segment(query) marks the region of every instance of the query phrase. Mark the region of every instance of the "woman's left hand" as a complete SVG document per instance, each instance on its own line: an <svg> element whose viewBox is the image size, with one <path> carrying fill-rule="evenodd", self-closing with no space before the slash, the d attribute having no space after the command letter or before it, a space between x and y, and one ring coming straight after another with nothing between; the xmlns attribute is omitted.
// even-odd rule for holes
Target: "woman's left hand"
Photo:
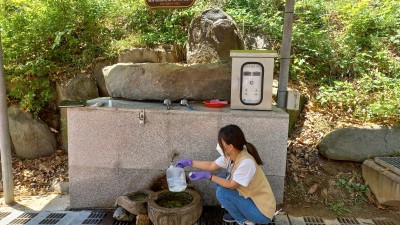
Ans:
<svg viewBox="0 0 400 225"><path fill-rule="evenodd" d="M191 167L192 165L192 160L190 159L182 159L180 160L176 163L176 167L183 168L187 167Z"/></svg>
<svg viewBox="0 0 400 225"><path fill-rule="evenodd" d="M209 172L191 172L189 175L189 179L192 181L197 181L203 179L208 179L208 181L211 177L211 173Z"/></svg>

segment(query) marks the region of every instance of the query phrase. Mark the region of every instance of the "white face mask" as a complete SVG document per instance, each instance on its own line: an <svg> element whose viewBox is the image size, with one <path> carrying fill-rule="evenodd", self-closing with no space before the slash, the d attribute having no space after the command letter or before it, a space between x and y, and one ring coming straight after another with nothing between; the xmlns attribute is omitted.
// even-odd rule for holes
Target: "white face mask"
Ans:
<svg viewBox="0 0 400 225"><path fill-rule="evenodd" d="M224 156L224 153L222 149L219 144L219 142L216 147L216 149L221 156Z"/></svg>

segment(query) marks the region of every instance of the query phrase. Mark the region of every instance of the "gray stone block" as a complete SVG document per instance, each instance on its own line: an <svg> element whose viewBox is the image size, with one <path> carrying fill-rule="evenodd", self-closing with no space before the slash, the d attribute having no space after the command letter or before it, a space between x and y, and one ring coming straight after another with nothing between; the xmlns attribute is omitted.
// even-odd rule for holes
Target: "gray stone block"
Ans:
<svg viewBox="0 0 400 225"><path fill-rule="evenodd" d="M363 162L362 167L362 175L364 179L368 184L372 192L375 196L379 204L396 207L400 207L400 175L392 171L388 168L378 164L376 159L368 159Z"/></svg>

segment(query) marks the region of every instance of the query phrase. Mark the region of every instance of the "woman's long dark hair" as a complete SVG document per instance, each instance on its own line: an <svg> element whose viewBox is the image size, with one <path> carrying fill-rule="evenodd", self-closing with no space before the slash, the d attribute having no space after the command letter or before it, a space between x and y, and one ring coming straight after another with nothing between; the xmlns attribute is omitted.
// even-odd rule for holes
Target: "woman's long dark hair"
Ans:
<svg viewBox="0 0 400 225"><path fill-rule="evenodd" d="M223 139L226 144L231 144L237 149L241 151L242 151L244 146L246 146L248 152L253 156L255 160L258 165L263 165L263 162L260 157L257 150L254 145L246 141L244 134L240 128L236 125L228 125L220 129L218 136L218 141L220 146L224 146L221 143Z"/></svg>

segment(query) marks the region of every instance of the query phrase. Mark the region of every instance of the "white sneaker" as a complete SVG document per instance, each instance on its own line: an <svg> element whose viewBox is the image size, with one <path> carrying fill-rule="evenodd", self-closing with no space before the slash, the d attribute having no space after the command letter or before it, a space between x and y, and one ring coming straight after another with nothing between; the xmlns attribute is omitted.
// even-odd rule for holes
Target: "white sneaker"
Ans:
<svg viewBox="0 0 400 225"><path fill-rule="evenodd" d="M247 220L244 222L244 225L254 225L256 224L251 221Z"/></svg>

